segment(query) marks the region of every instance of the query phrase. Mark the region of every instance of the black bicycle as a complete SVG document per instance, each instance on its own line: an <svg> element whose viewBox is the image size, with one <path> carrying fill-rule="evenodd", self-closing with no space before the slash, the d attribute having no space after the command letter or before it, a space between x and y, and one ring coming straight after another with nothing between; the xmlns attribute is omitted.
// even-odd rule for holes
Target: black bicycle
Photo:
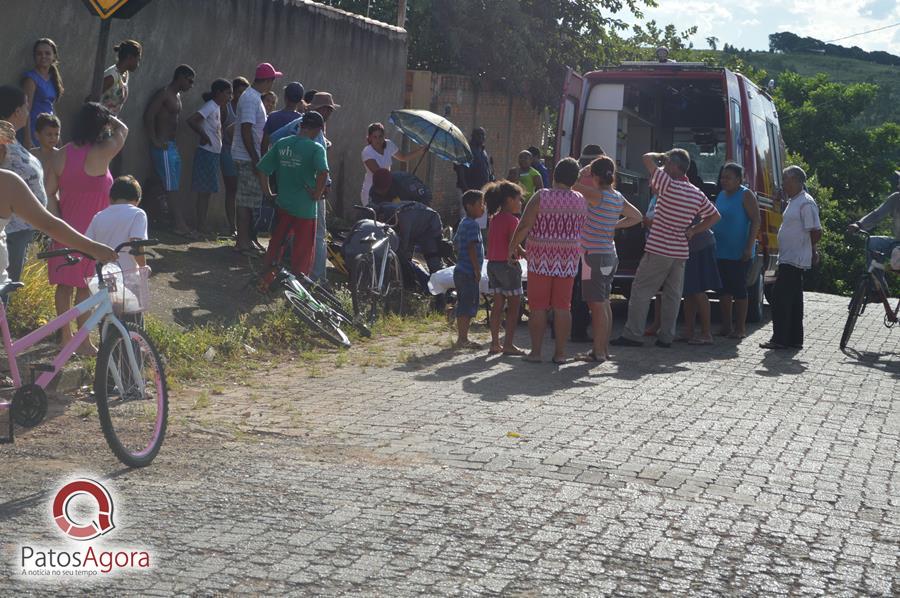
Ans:
<svg viewBox="0 0 900 598"><path fill-rule="evenodd" d="M900 298L898 298L897 306L892 309L889 300L889 290L885 284L884 273L889 271L883 264L889 259L888 255L870 249L870 234L864 231L858 231L860 235L866 238L866 256L872 256L866 272L860 279L848 307L848 315L840 342L840 349L844 350L853 332L859 317L864 313L869 303L878 303L882 305L884 310L884 326L890 329L898 323L898 314L900 314ZM879 270L882 274L878 274Z"/></svg>
<svg viewBox="0 0 900 598"><path fill-rule="evenodd" d="M391 246L391 224L378 222L374 209L356 204L355 209L365 212L370 218L384 233L380 240L372 232L360 241L366 249L354 259L351 268L351 295L354 314L370 324L374 323L379 314L402 313L404 304L404 284L400 260L397 254Z"/></svg>

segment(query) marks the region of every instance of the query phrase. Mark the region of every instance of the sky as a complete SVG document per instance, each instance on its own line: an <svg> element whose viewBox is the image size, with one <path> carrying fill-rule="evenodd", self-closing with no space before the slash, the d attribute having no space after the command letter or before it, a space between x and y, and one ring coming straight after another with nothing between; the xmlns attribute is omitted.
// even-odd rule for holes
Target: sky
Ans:
<svg viewBox="0 0 900 598"><path fill-rule="evenodd" d="M661 25L672 23L680 30L697 24L699 32L692 38L695 48L707 48L706 38L712 36L719 38L719 48L726 43L742 48L757 50L768 50L768 34L783 31L790 31L802 37L808 36L826 41L900 22L900 0L657 0L658 8L644 8L646 20L655 20ZM856 45L867 51L883 50L900 56L900 25L888 29L834 42L848 47Z"/></svg>

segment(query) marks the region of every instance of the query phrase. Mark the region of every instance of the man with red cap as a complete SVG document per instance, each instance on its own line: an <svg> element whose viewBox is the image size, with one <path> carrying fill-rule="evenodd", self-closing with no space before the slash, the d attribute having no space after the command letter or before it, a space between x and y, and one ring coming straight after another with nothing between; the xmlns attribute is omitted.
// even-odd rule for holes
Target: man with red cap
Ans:
<svg viewBox="0 0 900 598"><path fill-rule="evenodd" d="M251 244L251 228L253 209L260 206L263 194L257 175L256 166L259 161L264 128L267 116L262 100L262 95L272 90L275 80L283 75L268 63L262 63L257 66L252 86L241 95L236 110L236 130L233 138L231 151L238 177L238 185L236 198L237 212L237 241L235 250L247 255L251 252L255 253Z"/></svg>

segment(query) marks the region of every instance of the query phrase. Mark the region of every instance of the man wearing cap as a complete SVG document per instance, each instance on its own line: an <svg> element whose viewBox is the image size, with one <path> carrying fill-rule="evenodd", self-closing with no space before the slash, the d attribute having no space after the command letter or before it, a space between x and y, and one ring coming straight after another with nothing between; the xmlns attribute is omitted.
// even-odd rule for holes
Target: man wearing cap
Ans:
<svg viewBox="0 0 900 598"><path fill-rule="evenodd" d="M232 156L238 176L238 186L236 198L237 212L237 235L236 250L246 254L252 252L250 227L252 220L252 211L261 204L262 193L256 168L259 159L266 118L266 113L261 96L272 89L275 80L283 75L268 63L262 63L257 66L252 86L243 93L238 102L236 113L236 121L237 129L232 142Z"/></svg>
<svg viewBox="0 0 900 598"><path fill-rule="evenodd" d="M315 281L326 282L326 202L324 198L319 198L318 205L316 235L316 252L311 277ZM310 103L309 109L320 113L326 123L335 110L341 107L335 103L331 93L327 92L317 92ZM325 134L325 125L316 139L327 151L331 144ZM329 176L325 192L326 196L331 185L331 180Z"/></svg>
<svg viewBox="0 0 900 598"><path fill-rule="evenodd" d="M870 236L869 245L870 251L878 252L884 254L888 262L890 260L893 249L900 244L900 171L894 171L894 184L896 191L887 197L881 205L858 221L849 225L848 231L854 233L861 231L872 231L880 222L891 217L893 237L881 236ZM881 277L884 283L884 270L876 270L877 275ZM874 254L869 254L868 261L874 259Z"/></svg>
<svg viewBox="0 0 900 598"><path fill-rule="evenodd" d="M542 161L540 149L535 146L532 146L527 149L532 156L532 167L538 171L541 177L544 188L551 188L551 181L549 171Z"/></svg>
<svg viewBox="0 0 900 598"><path fill-rule="evenodd" d="M277 264L280 259L283 242L292 233L294 238L291 259L291 268L294 273L309 274L316 250L314 244L316 236L318 199L324 194L328 173L328 165L324 147L315 141L324 126L324 118L317 111L308 111L302 118L298 134L280 140L262 157L257 166L260 186L271 196L268 175L277 175L279 187L276 199L277 211L277 222L268 246L264 264L265 272L262 282L262 289L266 291L274 276L273 264Z"/></svg>
<svg viewBox="0 0 900 598"><path fill-rule="evenodd" d="M306 109L306 106L303 100L304 94L304 88L302 84L298 82L290 82L284 89L284 97L285 107L268 115L264 130L261 153L265 154L273 142L270 138L273 133L285 125L299 118Z"/></svg>

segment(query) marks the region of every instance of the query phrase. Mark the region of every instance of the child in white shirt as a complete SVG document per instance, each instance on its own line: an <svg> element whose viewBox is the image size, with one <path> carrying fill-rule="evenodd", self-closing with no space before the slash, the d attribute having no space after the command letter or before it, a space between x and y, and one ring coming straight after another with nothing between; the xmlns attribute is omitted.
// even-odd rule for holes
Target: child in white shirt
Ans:
<svg viewBox="0 0 900 598"><path fill-rule="evenodd" d="M86 237L114 248L127 241L144 240L148 239L148 223L146 213L138 207L142 194L141 186L133 176L127 175L116 178L110 190L110 206L95 215L86 232ZM127 271L146 266L146 259L144 255L131 255L131 248L124 248L119 255L119 263L123 271Z"/></svg>

